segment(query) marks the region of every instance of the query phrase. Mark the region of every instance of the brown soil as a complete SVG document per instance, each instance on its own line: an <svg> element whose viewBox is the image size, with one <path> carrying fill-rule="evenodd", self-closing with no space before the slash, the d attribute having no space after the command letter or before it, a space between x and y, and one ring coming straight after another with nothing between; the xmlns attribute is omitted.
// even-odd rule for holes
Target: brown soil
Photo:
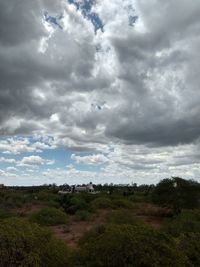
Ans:
<svg viewBox="0 0 200 267"><path fill-rule="evenodd" d="M21 207L14 210L17 214L23 216L28 215L34 212L36 212L42 209L43 208L47 207L48 206L43 203L39 204L41 203L36 203L38 204L32 204Z"/></svg>
<svg viewBox="0 0 200 267"><path fill-rule="evenodd" d="M67 244L71 247L77 247L79 239L88 231L95 227L96 226L106 223L107 219L107 216L110 212L110 210L100 210L95 218L91 221L75 221L73 216L71 216L69 224L65 225L53 226L51 228L57 237L67 242ZM163 218L158 216L138 215L135 217L140 219L149 225L150 225L156 229L158 229L162 226Z"/></svg>
<svg viewBox="0 0 200 267"><path fill-rule="evenodd" d="M154 216L142 215L137 215L136 218L138 218L142 220L144 222L156 229L160 229L162 225L164 219L163 218L163 217Z"/></svg>
<svg viewBox="0 0 200 267"><path fill-rule="evenodd" d="M65 225L56 226L52 226L51 228L57 237L61 239L66 241L68 245L72 247L76 247L80 238L82 237L84 233L90 230L96 226L103 224L106 222L106 218L107 214L111 211L107 210L100 210L95 218L91 221L75 221L73 215L71 218L69 224Z"/></svg>

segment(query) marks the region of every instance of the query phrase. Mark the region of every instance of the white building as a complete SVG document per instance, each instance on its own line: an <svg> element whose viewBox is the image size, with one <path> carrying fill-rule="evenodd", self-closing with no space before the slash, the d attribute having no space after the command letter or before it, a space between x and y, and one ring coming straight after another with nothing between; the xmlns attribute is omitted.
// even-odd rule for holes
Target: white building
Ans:
<svg viewBox="0 0 200 267"><path fill-rule="evenodd" d="M74 191L77 192L86 192L93 193L94 192L94 188L92 183L91 181L88 185L84 186L75 186Z"/></svg>
<svg viewBox="0 0 200 267"><path fill-rule="evenodd" d="M94 188L92 183L91 181L88 185L84 186L78 186L74 185L70 187L72 188L69 190L60 191L57 193L62 194L67 194L76 192L77 193L82 192L95 193Z"/></svg>

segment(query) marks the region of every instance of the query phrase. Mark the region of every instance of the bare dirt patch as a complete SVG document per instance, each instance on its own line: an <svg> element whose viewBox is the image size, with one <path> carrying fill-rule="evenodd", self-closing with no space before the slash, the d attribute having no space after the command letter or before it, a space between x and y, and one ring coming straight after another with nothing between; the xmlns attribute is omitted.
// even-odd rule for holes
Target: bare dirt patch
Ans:
<svg viewBox="0 0 200 267"><path fill-rule="evenodd" d="M47 207L48 206L43 203L38 203L36 204L29 204L22 207L18 208L14 210L17 214L21 216L25 216L35 212L37 212L43 208Z"/></svg>
<svg viewBox="0 0 200 267"><path fill-rule="evenodd" d="M145 223L151 226L156 229L160 229L162 225L164 219L165 218L156 216L140 215L136 215L136 218L138 218L144 222Z"/></svg>
<svg viewBox="0 0 200 267"><path fill-rule="evenodd" d="M103 224L107 222L107 217L111 210L107 209L103 210L99 210L97 214L92 221L76 221L72 215L68 224L64 225L54 226L50 227L53 231L56 236L61 239L67 242L68 246L73 247L77 247L79 239L88 231L97 226ZM164 217L145 215L134 215L140 220L156 229L160 228L164 219L162 218Z"/></svg>
<svg viewBox="0 0 200 267"><path fill-rule="evenodd" d="M97 226L102 224L106 222L106 218L107 214L111 211L107 210L100 210L97 215L96 215L92 221L75 221L73 216L71 217L70 222L66 225L52 226L51 228L57 237L61 239L66 241L68 245L72 247L76 247L80 238L88 231Z"/></svg>

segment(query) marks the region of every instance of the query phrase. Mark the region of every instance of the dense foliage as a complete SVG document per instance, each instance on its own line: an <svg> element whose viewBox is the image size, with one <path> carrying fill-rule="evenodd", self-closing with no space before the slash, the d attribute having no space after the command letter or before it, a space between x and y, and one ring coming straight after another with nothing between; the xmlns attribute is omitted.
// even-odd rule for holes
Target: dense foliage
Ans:
<svg viewBox="0 0 200 267"><path fill-rule="evenodd" d="M51 208L44 208L37 212L33 214L32 214L30 219L34 222L35 222L41 225L48 225L46 226L54 225L63 224L67 222L67 218L68 218L66 214L62 211L58 209L50 207Z"/></svg>
<svg viewBox="0 0 200 267"><path fill-rule="evenodd" d="M35 267L47 267L64 267L68 266L68 250L65 244L61 241L53 237L49 230L41 228L36 224L30 223L24 220L11 218L5 220L1 222L0 227L0 266L3 267L15 266L28 267L26 266Z"/></svg>
<svg viewBox="0 0 200 267"><path fill-rule="evenodd" d="M178 214L183 208L198 208L200 205L200 184L192 180L185 180L181 178L177 177L173 177L172 179L165 179L161 181L158 184L155 188L152 195L152 200L153 198L154 203L172 208L173 208L174 212Z"/></svg>
<svg viewBox="0 0 200 267"><path fill-rule="evenodd" d="M172 267L200 267L200 188L197 182L174 177L170 179L163 179L157 186L147 185L138 186L134 184L130 186L99 185L95 188L100 191L96 194L76 193L61 195L57 193L60 188L55 185L47 185L40 187L22 188L5 188L0 191L0 266L5 267L26 266L35 267L44 266L55 267L59 266L80 267ZM64 238L65 243L55 238L51 231L52 229L59 238ZM69 251L66 246L67 242L72 247ZM74 232L70 230L74 227Z"/></svg>
<svg viewBox="0 0 200 267"><path fill-rule="evenodd" d="M187 258L178 250L174 241L168 236L145 226L136 226L126 224L128 225L111 225L98 228L95 232L94 230L89 234L87 234L81 243L81 248L78 252L79 257L75 257L75 266L100 267L110 266L115 267L148 267L159 267L163 266L168 267L174 266L175 267L181 267L186 266Z"/></svg>
<svg viewBox="0 0 200 267"><path fill-rule="evenodd" d="M166 220L166 222L163 228L164 228L165 231L174 237L178 237L182 234L191 233L200 233L200 211L198 210L194 210L192 211L187 211L183 212L177 216L171 219Z"/></svg>

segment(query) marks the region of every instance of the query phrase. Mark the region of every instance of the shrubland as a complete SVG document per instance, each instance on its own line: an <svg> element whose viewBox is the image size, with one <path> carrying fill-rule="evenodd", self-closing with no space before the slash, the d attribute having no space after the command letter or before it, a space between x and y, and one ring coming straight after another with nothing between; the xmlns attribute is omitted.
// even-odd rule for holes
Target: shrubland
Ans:
<svg viewBox="0 0 200 267"><path fill-rule="evenodd" d="M39 266L44 267L48 266L49 267L64 267L68 266L68 257L69 253L66 245L63 241L56 239L48 229L42 228L36 224L28 222L27 220L15 218L9 218L1 221L0 228L0 267L21 266L25 267L29 266L34 267Z"/></svg>
<svg viewBox="0 0 200 267"><path fill-rule="evenodd" d="M192 180L187 180L177 177L161 180L156 186L143 185L139 186L135 184L130 187L97 186L98 194L90 194L86 193L59 195L57 186L4 189L0 191L0 267L15 266L53 266L86 267L165 267L171 266L176 267L200 267L200 184ZM70 224L77 226L82 223L82 228L93 225L91 230L84 233L75 247L69 248L68 241L63 241L55 237L52 230L63 226L63 235L70 235ZM104 216L105 218L96 221L97 216ZM158 222L155 228L151 220Z"/></svg>

